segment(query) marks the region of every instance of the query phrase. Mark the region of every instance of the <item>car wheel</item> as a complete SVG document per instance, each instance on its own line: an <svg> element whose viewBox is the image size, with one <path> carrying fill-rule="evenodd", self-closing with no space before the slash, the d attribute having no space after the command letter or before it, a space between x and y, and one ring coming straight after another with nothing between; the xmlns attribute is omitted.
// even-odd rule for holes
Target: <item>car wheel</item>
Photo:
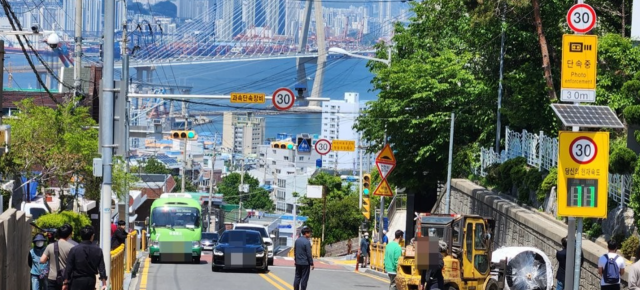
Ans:
<svg viewBox="0 0 640 290"><path fill-rule="evenodd" d="M268 264L269 266L273 266L274 260L273 258L269 258L268 260Z"/></svg>
<svg viewBox="0 0 640 290"><path fill-rule="evenodd" d="M159 261L159 257L155 256L152 256L151 259L151 263L158 263Z"/></svg>
<svg viewBox="0 0 640 290"><path fill-rule="evenodd" d="M194 257L192 260L194 264L200 264L200 257Z"/></svg>
<svg viewBox="0 0 640 290"><path fill-rule="evenodd" d="M265 258L261 272L263 273L267 273L268 271L268 262Z"/></svg>
<svg viewBox="0 0 640 290"><path fill-rule="evenodd" d="M212 266L212 272L219 272L220 270L220 268L215 266Z"/></svg>

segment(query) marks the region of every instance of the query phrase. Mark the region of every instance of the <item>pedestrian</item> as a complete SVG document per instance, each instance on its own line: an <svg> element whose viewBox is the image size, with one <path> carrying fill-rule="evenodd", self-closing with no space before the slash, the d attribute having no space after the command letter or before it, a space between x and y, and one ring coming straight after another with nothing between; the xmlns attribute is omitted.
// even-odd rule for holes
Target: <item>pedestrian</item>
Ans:
<svg viewBox="0 0 640 290"><path fill-rule="evenodd" d="M615 240L611 239L608 243L608 252L599 258L598 265L598 272L601 276L601 290L620 290L620 278L625 272L625 264L624 259L620 257L617 253L618 246Z"/></svg>
<svg viewBox="0 0 640 290"><path fill-rule="evenodd" d="M636 262L629 267L628 275L629 279L628 282L628 286L629 290L640 290L640 245L636 250L635 252Z"/></svg>
<svg viewBox="0 0 640 290"><path fill-rule="evenodd" d="M397 272L397 264L400 257L402 253L402 249L399 243L402 238L404 234L402 230L397 230L395 233L395 238L392 242L387 244L385 249L384 262L384 266L389 278L390 282L389 290L397 290L396 285L395 279Z"/></svg>
<svg viewBox="0 0 640 290"><path fill-rule="evenodd" d="M29 252L28 260L28 264L30 268L31 280L31 290L45 290L47 285L47 278L49 270L49 262L41 263L41 257L45 250L45 242L47 239L41 234L36 234L33 239L34 246Z"/></svg>
<svg viewBox="0 0 640 290"><path fill-rule="evenodd" d="M111 248L112 250L118 247L126 242L127 234L126 230L125 229L125 221L121 220L119 221L118 222L118 228L112 236L111 243Z"/></svg>
<svg viewBox="0 0 640 290"><path fill-rule="evenodd" d="M47 246L41 257L40 262L45 263L49 261L49 266L50 270L47 279L47 286L48 290L61 290L63 285L63 276L67 261L67 258L70 251L75 245L71 242L71 238L73 230L70 224L65 224L57 229L59 240Z"/></svg>
<svg viewBox="0 0 640 290"><path fill-rule="evenodd" d="M309 277L310 271L314 269L314 266L312 254L312 246L310 241L311 233L311 229L305 225L301 230L302 237L301 235L295 242L294 253L295 272L295 276L293 286L294 290L306 290Z"/></svg>
<svg viewBox="0 0 640 290"><path fill-rule="evenodd" d="M384 244L388 244L389 242L389 240L387 236L387 231L385 230L383 230L383 234L382 243Z"/></svg>
<svg viewBox="0 0 640 290"><path fill-rule="evenodd" d="M567 238L563 237L561 240L562 249L556 252L556 256L558 263L558 268L556 276L557 281L556 290L563 290L564 288L566 263L567 251ZM582 253L581 256L581 267L584 262L584 254Z"/></svg>
<svg viewBox="0 0 640 290"><path fill-rule="evenodd" d="M368 263L369 251L370 246L369 235L368 233L365 233L363 239L361 240L359 252L362 259L361 267L365 268Z"/></svg>
<svg viewBox="0 0 640 290"><path fill-rule="evenodd" d="M352 247L352 243L351 239L348 239L347 244L347 255L351 255Z"/></svg>
<svg viewBox="0 0 640 290"><path fill-rule="evenodd" d="M430 264L428 269L421 271L421 279L420 286L419 290L444 290L444 278L442 273L444 266L444 255L447 255L447 246L446 242L439 240L439 250L438 261L429 261Z"/></svg>
<svg viewBox="0 0 640 290"><path fill-rule="evenodd" d="M91 226L86 226L80 230L82 241L78 246L72 248L68 256L66 269L64 275L63 290L94 290L96 283L96 275L99 274L99 277L102 282L102 290L107 289L107 279L104 258L102 251L97 245L93 244L94 234L94 228Z"/></svg>

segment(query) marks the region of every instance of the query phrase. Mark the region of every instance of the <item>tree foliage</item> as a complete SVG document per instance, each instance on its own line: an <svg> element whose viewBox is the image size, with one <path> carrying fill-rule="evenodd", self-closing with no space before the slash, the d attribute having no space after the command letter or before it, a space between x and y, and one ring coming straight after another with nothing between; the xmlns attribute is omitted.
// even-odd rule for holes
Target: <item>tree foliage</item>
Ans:
<svg viewBox="0 0 640 290"><path fill-rule="evenodd" d="M197 192L198 190L196 186L188 179L186 180L185 181L185 192ZM176 186L175 186L173 191L176 192L182 192L182 180L180 176L175 176L173 177L176 183Z"/></svg>
<svg viewBox="0 0 640 290"><path fill-rule="evenodd" d="M46 214L38 218L36 225L41 228L46 229L56 229L67 223L71 225L73 229L73 234L72 238L77 241L81 241L80 233L80 229L87 225L91 225L91 221L86 215L78 213L71 211L62 211L64 212Z"/></svg>
<svg viewBox="0 0 640 290"><path fill-rule="evenodd" d="M140 180L140 178L134 175L129 172L126 172L125 168L126 164L123 158L119 156L115 156L113 159L113 168L112 181L112 189L116 196L120 198L124 197L126 193L125 188L126 190L127 186Z"/></svg>
<svg viewBox="0 0 640 290"><path fill-rule="evenodd" d="M223 178L221 183L218 186L218 192L222 194L225 202L232 204L237 204L242 201L243 205L243 208L270 211L274 211L274 204L270 197L269 191L259 186L259 181L247 173L245 171L243 182L245 185L249 185L249 193L244 193L240 194L239 190L239 186L241 183L241 177L240 173L232 173Z"/></svg>
<svg viewBox="0 0 640 290"><path fill-rule="evenodd" d="M163 2L159 2L152 6L150 10L151 13L156 15L160 15L172 18L175 18L177 15L177 6L173 3L170 1L161 1Z"/></svg>
<svg viewBox="0 0 640 290"><path fill-rule="evenodd" d="M171 172L165 165L156 158L154 157L149 157L144 164L142 169L145 173L150 174L170 174Z"/></svg>

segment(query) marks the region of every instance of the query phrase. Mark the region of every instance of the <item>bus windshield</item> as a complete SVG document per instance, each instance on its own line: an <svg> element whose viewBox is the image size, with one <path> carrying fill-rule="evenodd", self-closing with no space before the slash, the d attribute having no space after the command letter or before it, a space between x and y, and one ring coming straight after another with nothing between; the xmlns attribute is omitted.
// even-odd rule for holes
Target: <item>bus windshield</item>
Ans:
<svg viewBox="0 0 640 290"><path fill-rule="evenodd" d="M200 225L199 218L200 220L199 212L197 208L193 207L182 207L166 206L162 206L153 209L151 216L151 222L153 226L160 227L199 227Z"/></svg>

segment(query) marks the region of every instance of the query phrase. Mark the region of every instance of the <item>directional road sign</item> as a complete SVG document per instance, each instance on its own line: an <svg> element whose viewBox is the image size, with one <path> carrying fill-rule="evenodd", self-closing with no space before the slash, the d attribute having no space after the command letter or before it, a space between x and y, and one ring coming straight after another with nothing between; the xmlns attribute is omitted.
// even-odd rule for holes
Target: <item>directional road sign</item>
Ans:
<svg viewBox="0 0 640 290"><path fill-rule="evenodd" d="M257 103L264 104L265 102L265 94L263 93L231 93L230 96L230 102L233 103Z"/></svg>
<svg viewBox="0 0 640 290"><path fill-rule="evenodd" d="M332 143L331 150L336 151L343 151L354 152L355 150L355 141L353 140L333 140Z"/></svg>
<svg viewBox="0 0 640 290"><path fill-rule="evenodd" d="M382 179L382 180L373 193L373 195L380 196L393 196L393 192L390 187L386 179Z"/></svg>
<svg viewBox="0 0 640 290"><path fill-rule="evenodd" d="M565 34L563 37L562 62L561 79L561 101L568 102L595 102L595 97L597 66L597 36L593 35L575 35Z"/></svg>
<svg viewBox="0 0 640 290"><path fill-rule="evenodd" d="M279 110L287 110L293 107L295 101L295 97L294 93L290 89L282 87L275 90L272 97L272 102L275 108Z"/></svg>
<svg viewBox="0 0 640 290"><path fill-rule="evenodd" d="M321 139L316 142L315 147L316 152L321 155L325 155L329 153L331 150L331 143L329 140L325 139Z"/></svg>
<svg viewBox="0 0 640 290"><path fill-rule="evenodd" d="M567 14L567 21L569 26L574 32L579 33L585 33L591 30L595 26L596 22L596 14L594 9L589 5L583 3L581 4L576 4L570 8Z"/></svg>
<svg viewBox="0 0 640 290"><path fill-rule="evenodd" d="M609 132L574 132L560 131L559 136L558 189L557 194L558 216L581 217L607 217L609 150Z"/></svg>

